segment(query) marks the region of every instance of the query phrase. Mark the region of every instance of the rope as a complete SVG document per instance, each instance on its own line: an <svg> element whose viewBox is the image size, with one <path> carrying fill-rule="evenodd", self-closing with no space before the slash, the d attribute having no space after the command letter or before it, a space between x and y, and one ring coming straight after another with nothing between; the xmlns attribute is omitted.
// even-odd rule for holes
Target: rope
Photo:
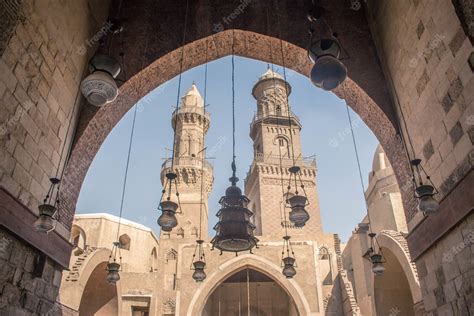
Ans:
<svg viewBox="0 0 474 316"><path fill-rule="evenodd" d="M202 237L202 220L203 206L204 184L204 173L205 153L205 149L204 145L205 139L205 125L204 125L203 130L202 141L201 146L203 147L202 151L201 162L202 173L201 178L200 199L200 203L199 226L199 241ZM204 108L203 106L204 123L205 124L207 93L208 66L208 43L206 40L206 60L204 72Z"/></svg>
<svg viewBox="0 0 474 316"><path fill-rule="evenodd" d="M235 70L234 51L235 39L234 28L232 31L232 52L231 61L232 69L231 73L232 89L232 146L233 156L232 160L233 180L233 185L235 185L234 181L236 181L236 168L235 139Z"/></svg>
<svg viewBox="0 0 474 316"><path fill-rule="evenodd" d="M349 107L346 102L346 110L348 119L350 126L353 145L354 150L356 158L358 169L360 182L363 196L366 207L369 224L369 229L371 234L372 233L372 229L371 225L370 214L368 210L368 207L367 202L365 198L365 186L363 181L363 177L361 169L360 159L359 158L358 149L355 137L352 121L350 114Z"/></svg>
<svg viewBox="0 0 474 316"><path fill-rule="evenodd" d="M176 152L176 139L177 133L176 133L179 110L180 93L181 89L182 77L183 64L184 56L184 47L186 39L186 32L188 20L189 0L186 0L186 7L185 11L184 24L182 42L181 50L180 65L179 75L178 82L177 94L175 110L174 128L173 137L172 155L171 160L171 170L174 166L174 160Z"/></svg>
<svg viewBox="0 0 474 316"><path fill-rule="evenodd" d="M134 131L135 127L137 110L138 106L136 104L134 107L134 111L129 142L127 157L125 168L123 185L122 190L121 196L121 200L119 216L119 220L118 224L116 240L118 242L121 223L123 210L124 200L127 181L131 152L131 147L132 149Z"/></svg>
<svg viewBox="0 0 474 316"><path fill-rule="evenodd" d="M279 155L280 179L281 183L282 197L282 202L280 206L280 219L283 224L285 231L285 235L288 235L286 218L285 205L286 201L284 200L285 198L284 182L283 173L283 165L282 158L281 147L278 143ZM272 46L270 41L269 49L271 69L274 75L274 67ZM275 81L275 75L272 76L272 81L274 93L274 98L275 106L277 103L277 91ZM266 7L267 30L267 34L270 35L270 24L268 11L268 4ZM277 129L280 130L280 116L277 112ZM284 113L280 107L280 114ZM291 134L291 124L290 126L290 136ZM289 111L289 102L287 111ZM286 82L285 85L286 88ZM289 147L288 150L289 152Z"/></svg>
<svg viewBox="0 0 474 316"><path fill-rule="evenodd" d="M288 89L286 72L285 59L283 45L283 41L281 37L281 31L280 22L278 18L277 19L277 23L278 37L280 41L280 48L282 61L282 65L285 84L285 92L288 110L288 120L290 136L291 146L291 156L293 161L293 165L296 165L296 161L294 153L293 134L291 117L291 113L289 101ZM279 12L279 8L277 3L276 5L275 3L276 11Z"/></svg>

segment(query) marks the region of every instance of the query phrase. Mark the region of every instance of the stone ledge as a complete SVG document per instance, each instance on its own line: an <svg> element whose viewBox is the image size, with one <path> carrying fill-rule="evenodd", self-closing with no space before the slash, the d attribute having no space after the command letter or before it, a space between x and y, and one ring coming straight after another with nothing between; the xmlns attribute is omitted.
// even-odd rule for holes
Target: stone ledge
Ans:
<svg viewBox="0 0 474 316"><path fill-rule="evenodd" d="M474 186L474 174L472 168L463 179L457 183L453 190L444 197L440 204L440 208L437 213L426 217L408 234L407 239L413 261L417 260L425 252L447 233L453 227L457 224L474 210L474 194L471 193Z"/></svg>
<svg viewBox="0 0 474 316"><path fill-rule="evenodd" d="M44 253L55 262L63 269L68 269L70 256L72 249L72 245L58 233L54 231L46 235L38 234L34 229L33 223L38 218L34 213L12 196L2 187L0 187L0 227L3 227L33 247Z"/></svg>

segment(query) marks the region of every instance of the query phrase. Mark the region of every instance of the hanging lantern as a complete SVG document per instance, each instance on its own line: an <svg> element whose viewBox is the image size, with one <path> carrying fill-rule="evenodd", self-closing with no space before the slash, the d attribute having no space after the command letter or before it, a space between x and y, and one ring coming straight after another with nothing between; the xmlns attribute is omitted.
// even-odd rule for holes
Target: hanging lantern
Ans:
<svg viewBox="0 0 474 316"><path fill-rule="evenodd" d="M194 270L192 277L196 282L201 282L205 280L206 276L206 274L204 270L206 265L205 258L205 256L203 246L204 241L202 240L197 240L196 242L196 246L195 251L193 255L193 260L191 269Z"/></svg>
<svg viewBox="0 0 474 316"><path fill-rule="evenodd" d="M293 278L296 274L296 261L292 247L290 241L290 236L287 235L283 237L282 263L282 274L287 278Z"/></svg>
<svg viewBox="0 0 474 316"><path fill-rule="evenodd" d="M38 206L39 214L38 219L35 221L34 226L38 232L43 233L47 233L51 231L55 228L57 222L55 218L59 205L59 186L60 180L56 178L50 178L51 185L45 198L42 204ZM56 198L53 200L54 191L56 191Z"/></svg>
<svg viewBox="0 0 474 316"><path fill-rule="evenodd" d="M327 91L333 90L345 80L347 76L347 68L339 59L341 51L341 46L336 38L324 38L312 42L308 50L308 55L310 59L314 64L314 65L311 71L311 80L314 85Z"/></svg>
<svg viewBox="0 0 474 316"><path fill-rule="evenodd" d="M431 180L422 166L420 159L415 159L411 161L411 163L415 170L413 176L413 180L415 188L414 196L419 200L418 206L418 210L426 214L432 214L437 212L439 208L439 204L434 197L438 192ZM422 177L422 172L430 183L431 184L424 184ZM418 181L417 183L416 177L418 177Z"/></svg>
<svg viewBox="0 0 474 316"><path fill-rule="evenodd" d="M163 231L168 232L172 231L172 229L178 225L178 221L176 217L176 214L179 208L179 193L177 189L177 174L173 172L169 172L165 175L166 179L164 186L160 203L158 208L162 213L158 219L157 222ZM171 195L174 183L178 203L171 201ZM164 201L163 199L166 194L168 195Z"/></svg>
<svg viewBox="0 0 474 316"><path fill-rule="evenodd" d="M234 176L230 178L232 185L226 189L225 196L222 197L219 202L222 206L216 215L219 219L218 223L213 227L216 231L216 235L211 241L213 247L223 251L236 253L249 250L251 252L252 248L257 246L258 239L253 234L255 227L251 222L250 219L253 214L246 206L250 200L241 192L240 188L235 185L238 180L234 172ZM233 162L233 168L235 166Z"/></svg>
<svg viewBox="0 0 474 316"><path fill-rule="evenodd" d="M309 30L310 36L310 44L308 48L308 57L314 64L310 76L311 80L314 85L327 91L332 90L342 83L347 78L347 68L341 61L340 55L343 49L336 37L331 28L322 17L325 12L324 8L316 5L313 5L307 16L308 20L313 24L319 24L320 29L319 31L320 35L324 26L325 30L325 34L331 34L328 36L321 36L317 39L313 39L313 35L315 31L314 27L312 25Z"/></svg>
<svg viewBox="0 0 474 316"><path fill-rule="evenodd" d="M120 72L120 64L112 57L105 55L95 55L89 62L89 67L91 74L82 80L80 88L82 93L89 103L95 106L100 107L115 100L118 95L118 88L115 79Z"/></svg>
<svg viewBox="0 0 474 316"><path fill-rule="evenodd" d="M372 264L372 270L375 275L379 275L378 276L383 274L385 270L385 268L383 265L383 258L381 254L377 254L375 253L370 257Z"/></svg>
<svg viewBox="0 0 474 316"><path fill-rule="evenodd" d="M286 202L291 210L288 217L291 223L293 223L295 227L299 228L303 227L310 218L309 214L305 209L309 204L306 193L304 189L304 185L301 178L301 168L297 166L294 166L289 168L290 173L289 182L285 196L286 196ZM300 195L298 189L298 183L302 190L304 195ZM293 185L295 186L294 191L292 191Z"/></svg>
<svg viewBox="0 0 474 316"><path fill-rule="evenodd" d="M372 232L367 235L370 237L370 245L371 245L367 251L363 256L366 259L370 261L372 265L372 269L373 273L377 276L379 276L383 274L385 270L383 263L385 263L384 257L381 249L376 239L376 234ZM376 247L376 245L379 251L380 252L375 251Z"/></svg>
<svg viewBox="0 0 474 316"><path fill-rule="evenodd" d="M121 259L122 259L120 251L120 242L113 242L113 246L111 252L109 256L109 260L107 264L106 270L107 272L106 279L109 284L115 284L120 280L120 276L119 272L121 267ZM118 254L119 261L120 263L117 262L117 256Z"/></svg>

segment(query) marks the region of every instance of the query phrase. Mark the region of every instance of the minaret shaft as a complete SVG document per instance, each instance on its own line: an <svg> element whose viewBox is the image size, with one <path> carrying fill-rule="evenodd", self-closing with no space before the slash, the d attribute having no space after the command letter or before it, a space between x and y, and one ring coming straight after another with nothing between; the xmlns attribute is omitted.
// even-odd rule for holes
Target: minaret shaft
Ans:
<svg viewBox="0 0 474 316"><path fill-rule="evenodd" d="M208 130L210 122L210 115L204 109L204 100L194 84L182 98L179 109L173 113L171 120L172 126L175 130L176 135L173 158L167 159L162 167L161 180L164 185L165 174L171 170L178 175L178 188L182 214L178 214L178 226L169 234L169 238L197 238L200 230L204 239L208 234L208 197L212 187L213 177L213 168L205 158L205 146L204 137ZM176 199L176 188L173 188L173 198Z"/></svg>
<svg viewBox="0 0 474 316"><path fill-rule="evenodd" d="M316 164L314 159L304 159L301 146L301 125L297 116L290 112L287 100L287 94L291 93L291 86L279 75L269 69L260 79L253 88L253 95L257 101L257 112L251 125L250 136L254 144L254 159L245 183L245 192L251 201L250 209L255 212L255 223L257 227L257 235L268 236L281 236L285 233L284 225L289 225L288 218L289 209L285 209L283 196L289 181L289 173L288 168L294 165L301 167L301 176L310 204L307 209L310 214L311 218L302 229L290 228L289 234L293 236L317 233L321 231L319 204L316 187Z"/></svg>

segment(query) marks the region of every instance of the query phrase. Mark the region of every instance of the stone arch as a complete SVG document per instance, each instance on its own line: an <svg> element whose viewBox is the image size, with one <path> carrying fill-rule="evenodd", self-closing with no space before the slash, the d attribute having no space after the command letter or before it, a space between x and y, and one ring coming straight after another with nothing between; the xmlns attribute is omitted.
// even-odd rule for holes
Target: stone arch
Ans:
<svg viewBox="0 0 474 316"><path fill-rule="evenodd" d="M281 268L274 263L264 258L251 254L247 254L233 258L223 263L207 276L207 280L197 289L192 298L186 313L187 316L200 315L207 301L218 285L230 276L244 269L249 268L253 269L266 275L271 278L286 291L295 304L300 315L311 315L311 311L309 303L306 298L302 289L294 279L286 279L281 273Z"/></svg>
<svg viewBox="0 0 474 316"><path fill-rule="evenodd" d="M422 301L422 296L418 277L417 272L415 265L412 261L409 252L407 244L405 239L399 232L391 231L383 231L377 235L377 241L380 247L387 249L394 255L401 266L408 281L414 304L416 304Z"/></svg>
<svg viewBox="0 0 474 316"><path fill-rule="evenodd" d="M115 101L100 108L96 112L77 136L64 177L62 189L66 192L64 204L69 210L74 210L83 180L92 161L104 140L118 122L132 106L154 89L179 74L180 68L177 62L181 55L181 48L184 50L183 72L200 65L232 54L232 47L235 55L273 63L285 66L305 76L309 76L312 65L308 59L306 49L284 41L282 47L284 59L277 53L280 48L280 39L248 31L234 29L223 31L192 42L170 52L159 58L125 82L120 88L120 93ZM345 101L362 119L373 132L385 150L390 161L396 173L399 183L408 183L410 179L410 168L396 130L390 119L380 106L354 81L349 76L341 85L332 91L337 96ZM412 218L416 209L412 194L408 191L402 193L407 220ZM270 59L270 50L275 53ZM208 57L204 52L208 49Z"/></svg>
<svg viewBox="0 0 474 316"><path fill-rule="evenodd" d="M82 296L87 283L95 269L100 265L108 262L110 254L110 249L104 248L98 248L93 250L93 252L87 256L85 258L78 270L78 278L73 281L67 281L67 277L62 281L61 285L62 289L61 293L63 293L60 299L61 303L75 310L79 310ZM117 293L120 294L120 280L117 284ZM121 295L117 295L119 302L119 307L121 304ZM106 282L105 278L103 282Z"/></svg>

